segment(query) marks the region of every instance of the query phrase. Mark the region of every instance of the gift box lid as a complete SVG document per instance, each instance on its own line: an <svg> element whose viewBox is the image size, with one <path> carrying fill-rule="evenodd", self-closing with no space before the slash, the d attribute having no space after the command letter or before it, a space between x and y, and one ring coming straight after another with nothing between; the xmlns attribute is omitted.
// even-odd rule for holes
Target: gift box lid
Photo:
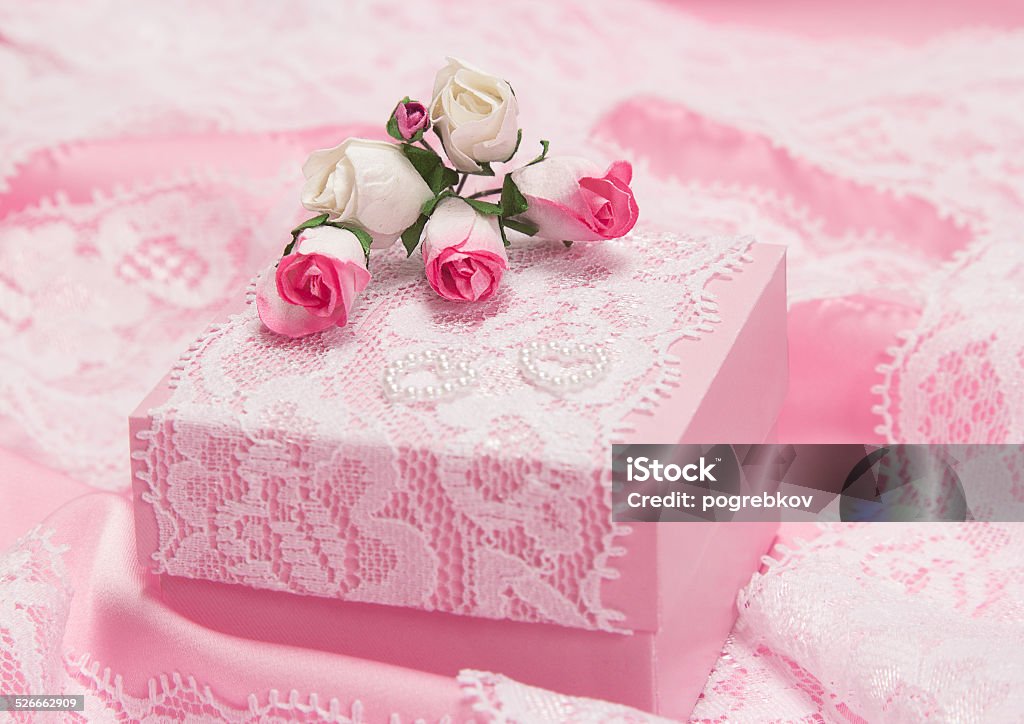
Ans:
<svg viewBox="0 0 1024 724"><path fill-rule="evenodd" d="M303 594L493 618L616 631L657 628L658 569L655 532L630 530L610 520L610 445L615 442L729 441L762 441L773 423L785 386L784 251L742 239L703 239L636 233L619 240L570 247L522 241L509 249L510 267L498 293L485 303L463 304L441 300L422 281L422 263L396 248L373 256L373 279L346 325L295 341L275 336L261 324L251 303L242 303L209 328L131 420L140 557L154 572Z"/></svg>

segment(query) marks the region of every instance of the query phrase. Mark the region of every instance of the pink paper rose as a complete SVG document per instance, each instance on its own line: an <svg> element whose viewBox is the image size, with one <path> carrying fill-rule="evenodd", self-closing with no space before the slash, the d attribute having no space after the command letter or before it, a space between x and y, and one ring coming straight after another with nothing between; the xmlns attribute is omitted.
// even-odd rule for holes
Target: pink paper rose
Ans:
<svg viewBox="0 0 1024 724"><path fill-rule="evenodd" d="M429 127L429 117L426 107L418 101L406 100L397 104L393 114L400 139L406 141L412 141Z"/></svg>
<svg viewBox="0 0 1024 724"><path fill-rule="evenodd" d="M593 241L621 237L635 225L638 217L638 207L629 184L632 176L632 166L626 161L616 161L602 174L599 166L586 159L574 157L550 157L538 163L513 171L512 178L529 203L529 209L520 217L539 226L537 238L572 241Z"/></svg>
<svg viewBox="0 0 1024 724"><path fill-rule="evenodd" d="M351 231L330 226L321 226L301 231L291 253L281 259L274 273L265 272L257 290L256 302L259 318L273 332L294 338L314 333L332 326L347 325L349 311L358 294L366 287L371 277L366 267L366 256L358 238Z"/></svg>
<svg viewBox="0 0 1024 724"><path fill-rule="evenodd" d="M422 250L428 282L440 296L453 301L483 301L494 295L509 264L498 225L497 217L481 214L459 198L447 198L440 202L425 226Z"/></svg>

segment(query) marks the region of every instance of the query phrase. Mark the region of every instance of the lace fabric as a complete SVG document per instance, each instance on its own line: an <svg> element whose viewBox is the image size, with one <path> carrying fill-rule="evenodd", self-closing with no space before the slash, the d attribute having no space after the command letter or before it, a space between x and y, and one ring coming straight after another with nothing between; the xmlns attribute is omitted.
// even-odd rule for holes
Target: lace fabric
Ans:
<svg viewBox="0 0 1024 724"><path fill-rule="evenodd" d="M782 547L740 595L740 620L693 716L698 721L760 722L764 720L862 722L961 721L968 722L1021 721L1024 703L1019 682L1024 660L1019 644L1024 634L1024 550L1020 524L893 524L831 525L817 538L792 550Z"/></svg>
<svg viewBox="0 0 1024 724"><path fill-rule="evenodd" d="M851 293L884 297L896 290L924 309L920 321L901 337L870 398L865 384L862 406L878 405L882 435L894 441L1013 441L1018 435L1020 333L1015 331L1023 196L1024 32L975 29L946 34L916 45L861 39L808 40L761 30L716 26L687 17L665 3L601 4L536 0L501 18L465 12L464 3L447 3L409 23L406 3L312 3L286 11L265 4L121 4L111 13L86 3L0 4L0 56L5 116L0 128L0 233L48 254L52 248L72 277L87 285L97 258L90 245L69 245L59 233L6 235L30 214L73 228L78 218L93 218L89 202L59 202L15 214L6 210L24 162L40 152L61 168L74 141L145 138L170 132L269 131L337 122L392 103L393 82L378 85L337 60L337 43L317 41L323 28L345 28L347 50L366 67L382 68L405 89L426 88L438 58L408 53L410 36L428 34L483 66L505 72L528 97L560 99L558 103L528 109L531 128L544 128L559 149L585 129L598 127L627 91L670 102L762 136L778 151L899 199L916 202L963 232L965 253L944 265L950 254L905 255L899 245L914 237L936 241L918 228L891 231L878 224L869 205L851 204L859 217L837 230L804 191L723 179L729 164L717 162L701 182L685 180L688 169L637 168L634 185L646 216L674 229L750 234L789 246L791 303L798 304ZM59 355L32 359L29 350L50 340L67 306L34 324L24 313L30 307L9 277L0 277L2 443L13 448L29 440L36 456L105 488L126 489L123 419L215 309L235 291L255 261L203 301L187 300L176 310L168 295L142 293L119 296L109 322L98 304L86 304L76 321L93 330ZM829 662L803 662L792 643L771 627L765 638L748 644L749 631L731 640L695 714L705 721L859 721L851 705L868 701L877 682L916 677L899 666L865 684L866 693L834 700ZM989 567L986 551L964 561L933 561L930 544L904 551L900 568L930 580L968 576L982 591L999 586L976 581ZM861 570L861 545L837 532L819 543L841 547L829 585ZM600 134L590 140L628 154L665 154L670 146L659 132L642 142ZM138 342L116 322L135 307L156 326ZM203 237L221 240L264 210L258 204ZM608 53L626 34L649 39L642 54ZM818 549L812 546L779 571L795 582ZM826 626L802 601L780 597L799 619ZM93 342L132 363L104 365L89 346ZM229 197L238 184L219 186L213 173L205 197ZM147 194L136 178L125 178L128 200ZM262 258L258 232L237 247ZM117 283L94 285L74 299L123 288ZM218 243L194 244L201 257L221 254ZM11 254L27 248L3 242L0 252L8 269ZM961 653L966 659L991 643L983 638ZM168 231L173 229L150 207L146 217ZM516 55L507 53L506 33L516 36ZM894 720L900 710L891 708L872 720ZM85 374L86 387L76 386L70 368ZM918 599L909 593L900 603L918 611ZM982 410L968 425L959 414ZM600 101L580 89L602 88ZM942 394L951 378L959 395ZM323 89L343 89L344 103ZM966 673L966 680L982 679L981 669ZM163 332L160 319L180 320ZM907 687L893 701L915 697Z"/></svg>
<svg viewBox="0 0 1024 724"><path fill-rule="evenodd" d="M174 721L221 722L228 724L244 724L275 721L326 722L333 724L363 724L368 721L359 700L344 708L337 699L322 700L315 695L302 699L294 690L286 695L272 690L264 696L250 695L245 707L232 706L195 678L174 673L151 678L147 697L133 696L123 689L121 677L88 656L66 650L63 640L74 600L64 559L66 548L52 543L53 530L36 528L0 556L0 690L6 695L38 695L42 693L84 693L85 705L83 712L7 712L5 721L26 722L64 722L127 721L152 723ZM389 724L402 724L402 717L392 716ZM452 724L446 716L436 724Z"/></svg>
<svg viewBox="0 0 1024 724"><path fill-rule="evenodd" d="M67 621L71 592L60 558L63 550L50 541L51 532L37 528L19 540L17 545L0 557L0 690L5 694L62 692L63 672L61 665L62 640ZM15 721L31 721L30 713L16 712L11 715Z"/></svg>
<svg viewBox="0 0 1024 724"><path fill-rule="evenodd" d="M326 724L368 724L362 705L357 699L350 707L343 707L336 698L323 703L315 695L303 700L294 689L286 696L273 689L265 698L250 693L246 707L233 706L216 695L209 686L201 684L193 677L184 677L179 674L164 675L150 680L148 697L133 696L125 691L119 677L85 655L80 656L69 653L64 658L66 685L87 691L85 711L81 715L80 721L108 720L153 723L175 721L221 722L225 724L255 724L259 722L322 722ZM402 717L392 716L388 724L402 724ZM450 719L437 720L437 724L452 724ZM72 715L71 720L79 719L78 715Z"/></svg>
<svg viewBox="0 0 1024 724"><path fill-rule="evenodd" d="M981 443L1019 443L1024 437L1024 362L1024 327L1019 310L1024 299L1021 283L1024 265L1017 233L992 234L948 265L932 283L933 289L916 328L902 335L902 344L891 349L892 361L880 367L885 381L874 390L883 398L876 410L884 419L878 430L892 440L938 443L962 442ZM1001 477L1020 501L1024 502L1024 477L1020 470L1006 470Z"/></svg>
<svg viewBox="0 0 1024 724"><path fill-rule="evenodd" d="M568 696L522 684L502 675L472 670L463 670L457 678L477 713L483 716L485 721L504 724L667 724L670 720L645 712L603 701Z"/></svg>
<svg viewBox="0 0 1024 724"><path fill-rule="evenodd" d="M526 3L501 26L446 5L418 20L415 32L432 34L440 47L454 42L484 67L500 68L535 97L559 97L560 103L530 109L532 127L548 129L557 149L588 127L606 130L606 119L629 100L616 97L602 103L565 90L566 76L581 87L629 88L631 95L676 104L701 116L767 138L771 147L864 187L921 204L965 231L968 246L993 231L1009 240L1023 213L1024 126L1014 110L1024 102L1024 78L1019 61L1024 33L975 29L947 34L917 45L862 39L809 40L770 32L706 24L661 4L601 8L602 23L590 23L587 3ZM19 166L34 154L47 153L59 167L74 143L108 137L135 139L172 132L271 132L338 122L338 106L324 100L324 87L351 88L359 99L349 109L387 107L394 99L346 65L330 62L337 50L329 43L308 43L320 27L347 27L351 51L369 67L387 68L400 87L425 88L438 60L424 57L395 69L393 47L372 41L372 30L403 14L400 4L310 4L301 11L189 3L187 13L140 3L106 14L79 3L61 3L59 12L16 4L0 7L5 43L0 47L9 123L0 130L0 182L17 190ZM773 191L768 183L736 185L725 179L725 168L696 185L672 181L686 171L637 168L638 194L646 216L677 230L739 228L764 240L790 243L792 302L819 300L844 294L905 295L917 305L943 305L944 294L926 280L943 276L942 257L902 253L909 230L873 229L872 206L846 228L830 229L799 194ZM49 384L68 365L93 371L91 345L78 345L28 364L16 353L17 373L1 397L11 409L3 440L14 446L30 441L57 465L104 487L126 488L126 479L112 474L123 418L160 373L159 365L133 362L126 381L114 372L92 385L90 396L110 411L104 419L65 384ZM924 318L912 337L933 342L912 347L901 341L893 375L886 374L879 400L887 435L942 428L939 408L894 402L914 395L896 389L916 362L938 369L944 353L970 367L979 353L937 312ZM170 299L135 294L109 305L119 312L106 321L97 305L84 319L102 342L120 316L131 310L148 310L147 319L179 312ZM592 48L616 46L619 27L651 40L658 62L631 63ZM19 346L39 348L57 321L28 325L23 312L4 328ZM63 408L92 423L88 436L81 430L46 441L46 428ZM150 354L169 361L196 329L158 336L145 340ZM78 279L92 278L96 257L76 246L69 258ZM657 154L665 142L648 137L621 144L627 155ZM991 406L1008 393L1012 377L991 378L982 404ZM974 422L975 439L1000 439L1002 420ZM522 54L509 59L495 33L514 32ZM59 204L59 218L67 224L91 209ZM208 197L236 196L237 185L204 189ZM1003 333L989 342L1012 356L1014 343ZM217 229L228 236L247 224L234 219ZM196 244L199 255L219 255L219 244ZM24 310L28 303L17 294L3 307ZM240 244L252 250L263 243L257 234ZM2 230L19 227L19 217L5 217ZM213 296L222 302L233 290L227 285ZM5 278L0 293L11 296L12 281ZM404 29L388 35L401 47ZM320 83L304 82L315 66ZM134 195L136 179L122 179Z"/></svg>
<svg viewBox="0 0 1024 724"><path fill-rule="evenodd" d="M145 449L136 452L160 530L153 566L157 572L299 593L525 621L548 621L581 628L616 629L622 615L601 604L600 583L615 574L613 562L624 527L610 522L610 473L603 464L609 444L627 431L622 422L629 412L646 408L686 377L668 347L680 338L703 335L718 320L715 302L703 288L714 275L738 270L751 240L726 238L699 240L636 234L611 243L564 248L559 244L523 242L510 248L511 268L498 295L487 303L460 306L441 301L421 282L418 262L396 249L374 258L374 279L347 325L298 342L274 336L261 327L252 305L206 333L179 366L169 400L152 411ZM403 398L406 386L441 385L448 372L393 366L436 353L462 376L474 375L475 386L438 402ZM566 393L540 385L523 363L531 349L551 376L586 378L597 350L608 357L607 372ZM399 398L388 397L383 378L389 366L400 377Z"/></svg>
<svg viewBox="0 0 1024 724"><path fill-rule="evenodd" d="M171 365L180 352L231 294L244 285L259 249L251 244L268 217L267 204L281 186L273 177L257 183L240 179L191 177L73 202L66 198L7 216L0 227L0 329L7 340L0 351L4 366L0 392L5 408L0 418L18 427L3 438L13 447L27 437L34 457L102 488L125 489L129 481L124 474L124 417Z"/></svg>
<svg viewBox="0 0 1024 724"><path fill-rule="evenodd" d="M1024 703L1018 682L1024 659L1018 643L1024 633L1024 553L1019 524L830 524L818 538L792 549L780 546L740 597L740 621L693 714L692 722L833 721L854 723L919 721L927 718L969 722L1020 721ZM51 531L35 530L0 557L0 683L6 693L85 692L86 712L64 716L67 721L187 719L218 722L325 721L349 724L367 721L359 701L343 707L335 700L274 692L249 696L245 705L229 704L206 682L176 672L154 672L146 695L127 694L118 675L86 655L68 651L63 641L73 599L62 548L51 543ZM605 702L575 698L530 687L490 672L464 671L458 675L465 699L481 720L499 722L567 721L591 724L658 722L659 718Z"/></svg>

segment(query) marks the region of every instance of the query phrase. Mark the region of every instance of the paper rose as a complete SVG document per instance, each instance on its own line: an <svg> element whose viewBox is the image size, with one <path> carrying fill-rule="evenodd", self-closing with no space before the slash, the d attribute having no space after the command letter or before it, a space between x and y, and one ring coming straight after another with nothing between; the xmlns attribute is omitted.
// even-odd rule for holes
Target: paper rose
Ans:
<svg viewBox="0 0 1024 724"><path fill-rule="evenodd" d="M428 111L422 103L412 100L407 97L395 106L386 128L389 134L397 140L408 142L415 142L420 140L430 124Z"/></svg>
<svg viewBox="0 0 1024 724"><path fill-rule="evenodd" d="M302 191L302 204L311 211L329 214L331 220L353 223L369 232L376 248L390 246L419 216L421 207L426 200L433 197L432 191L396 144L351 137L332 149L314 151L304 164L303 171L306 181Z"/></svg>
<svg viewBox="0 0 1024 724"><path fill-rule="evenodd" d="M294 338L303 336L335 326L345 326L353 303L372 277L367 269L365 251L356 234L349 230L322 225L301 231L297 236L292 251L281 259L275 271L265 273L257 289L256 301L258 316L272 332Z"/></svg>
<svg viewBox="0 0 1024 724"><path fill-rule="evenodd" d="M432 288L441 296L451 301L482 301L491 297L497 290L504 272L508 267L508 260L496 217L479 213L462 199L452 197L443 200L438 204L425 227L422 248L427 280Z"/></svg>
<svg viewBox="0 0 1024 724"><path fill-rule="evenodd" d="M441 69L436 76L430 108L430 120L439 134L448 157L457 170L467 173L480 173L483 169L481 164L498 161L507 161L515 152L519 143L518 104L510 86L506 81L470 66L456 59L448 58L448 65Z"/></svg>
<svg viewBox="0 0 1024 724"><path fill-rule="evenodd" d="M633 227L638 217L638 207L629 184L632 176L632 166L626 161L615 162L603 173L598 165L584 158L570 157L550 157L541 162L529 165L513 172L512 179L528 201L528 211L520 217L538 226L537 238L573 241L594 241L621 237Z"/></svg>
<svg viewBox="0 0 1024 724"><path fill-rule="evenodd" d="M513 243L508 232L567 242L609 239L625 235L637 222L638 210L630 185L633 168L625 161L614 162L606 172L585 158L549 157L550 141L540 140L540 154L481 190L475 182L464 192L471 175L494 176L490 163L512 161L523 135L518 125L518 102L508 82L453 58L437 74L429 106L405 96L393 109L384 128L394 143L352 138L331 149L314 151L303 165L302 205L317 214L295 228L279 262L260 279L255 300L259 317L271 331L295 338L347 323L352 304L370 281L371 248L390 246L400 237L407 256L420 247L428 283L441 297L453 301L484 301L494 296L510 263L505 248ZM443 146L437 149L423 135L432 125Z"/></svg>

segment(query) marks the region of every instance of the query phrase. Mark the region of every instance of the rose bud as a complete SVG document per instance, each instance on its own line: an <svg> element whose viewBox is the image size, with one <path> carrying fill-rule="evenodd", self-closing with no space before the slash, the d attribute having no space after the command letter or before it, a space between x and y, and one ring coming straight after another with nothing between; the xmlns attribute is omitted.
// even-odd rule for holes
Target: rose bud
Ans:
<svg viewBox="0 0 1024 724"><path fill-rule="evenodd" d="M499 77L489 74L450 57L447 65L438 72L430 105L430 120L439 134L448 157L457 170L475 174L482 170L481 163L507 161L515 152L519 141L518 104L510 85Z"/></svg>
<svg viewBox="0 0 1024 724"><path fill-rule="evenodd" d="M302 167L306 180L302 193L302 205L314 213L328 213L331 220L353 223L369 232L377 249L388 246L419 218L421 206L434 194L396 144L388 142L351 138L332 149L314 151Z"/></svg>
<svg viewBox="0 0 1024 724"><path fill-rule="evenodd" d="M258 316L271 331L293 338L307 335L335 326L346 326L351 305L372 278L366 266L366 256L358 238L350 231L330 226L320 226L301 231L291 252L280 260L275 271L269 270L264 274L257 289L256 301Z"/></svg>
<svg viewBox="0 0 1024 724"><path fill-rule="evenodd" d="M543 161L517 170L512 175L512 179L529 203L528 210L520 217L539 226L536 238L571 241L593 241L621 237L633 227L638 217L638 207L629 184L632 176L632 166L626 161L615 161L603 175L598 165L586 159L573 157L549 157Z"/></svg>
<svg viewBox="0 0 1024 724"><path fill-rule="evenodd" d="M422 245L426 276L430 285L440 296L453 301L484 301L496 292L504 272L508 267L508 260L496 217L479 213L460 198L448 198L440 202L426 223Z"/></svg>
<svg viewBox="0 0 1024 724"><path fill-rule="evenodd" d="M396 106L392 114L392 118L388 125L388 133L397 139L409 142L417 142L430 125L429 117L426 107L421 103L407 98Z"/></svg>

